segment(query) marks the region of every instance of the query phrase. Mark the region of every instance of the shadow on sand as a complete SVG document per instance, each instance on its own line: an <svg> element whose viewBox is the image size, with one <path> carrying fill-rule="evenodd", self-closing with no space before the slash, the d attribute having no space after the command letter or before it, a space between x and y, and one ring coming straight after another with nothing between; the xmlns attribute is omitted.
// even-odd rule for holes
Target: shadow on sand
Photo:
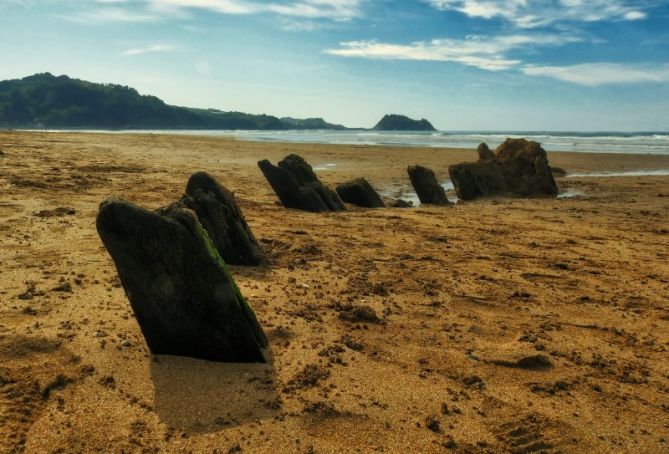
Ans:
<svg viewBox="0 0 669 454"><path fill-rule="evenodd" d="M151 363L151 374L154 385L154 410L163 422L168 426L189 432L208 433L245 422L275 417L280 411L280 400L277 393L274 368L271 363L263 364L218 363L189 358L160 355L155 357Z"/></svg>

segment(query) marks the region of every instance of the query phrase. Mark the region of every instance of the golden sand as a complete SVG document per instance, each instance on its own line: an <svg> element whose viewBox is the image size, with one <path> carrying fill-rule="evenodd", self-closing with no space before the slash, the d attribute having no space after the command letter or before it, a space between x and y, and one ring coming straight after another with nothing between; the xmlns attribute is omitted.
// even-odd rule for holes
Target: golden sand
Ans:
<svg viewBox="0 0 669 454"><path fill-rule="evenodd" d="M668 452L669 443L669 177L559 178L559 186L583 195L559 200L488 200L451 207L366 210L317 214L282 209L255 163L261 159L277 160L294 151L313 164L338 164L318 173L328 185L364 175L378 188L407 189L406 165L424 164L446 179L448 164L476 159L474 150L431 149L253 143L219 138L154 135L60 134L0 132L0 189L0 274L0 452L266 452L270 453L387 452ZM93 227L98 205L107 196L119 196L153 210L179 198L191 173L204 169L236 193L250 225L271 260L267 268L232 267L233 274L270 338L273 363L266 365L237 365L149 355L111 261ZM551 164L573 172L669 168L669 156L561 153L548 152ZM340 317L350 307L371 307L381 320L371 324ZM552 367L515 367L516 360L544 354Z"/></svg>

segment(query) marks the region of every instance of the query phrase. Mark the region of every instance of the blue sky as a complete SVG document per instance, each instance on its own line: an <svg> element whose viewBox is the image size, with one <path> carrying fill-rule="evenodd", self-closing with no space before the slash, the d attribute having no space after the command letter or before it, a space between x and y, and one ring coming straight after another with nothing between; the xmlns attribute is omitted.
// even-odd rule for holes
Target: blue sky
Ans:
<svg viewBox="0 0 669 454"><path fill-rule="evenodd" d="M400 113L427 118L443 130L669 130L669 0L140 0L0 0L0 79L15 78L46 71L94 81L127 84L172 104L298 117L320 117L349 126L371 126L385 113Z"/></svg>

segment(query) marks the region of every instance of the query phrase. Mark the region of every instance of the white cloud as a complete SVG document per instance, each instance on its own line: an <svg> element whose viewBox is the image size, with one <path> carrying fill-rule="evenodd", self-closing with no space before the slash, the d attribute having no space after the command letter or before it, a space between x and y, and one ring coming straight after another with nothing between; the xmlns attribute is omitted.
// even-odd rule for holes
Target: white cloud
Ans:
<svg viewBox="0 0 669 454"><path fill-rule="evenodd" d="M145 47L128 49L120 53L123 56L136 56L145 54L150 53L157 53L173 51L175 47L171 45L159 44L155 44Z"/></svg>
<svg viewBox="0 0 669 454"><path fill-rule="evenodd" d="M325 50L328 54L345 57L393 60L450 61L491 71L498 71L507 70L520 65L522 61L506 57L506 52L528 46L551 46L562 45L570 42L581 41L577 37L566 35L508 35L495 37L471 36L464 40L446 39L437 39L427 42L417 42L405 45L385 43L374 41L358 41L342 42L340 48Z"/></svg>
<svg viewBox="0 0 669 454"><path fill-rule="evenodd" d="M272 13L288 17L295 17L317 19L346 20L358 17L361 13L361 5L363 0L302 0L280 1L234 0L147 0L152 9L158 11L167 11L177 9L203 9L225 14L249 14Z"/></svg>
<svg viewBox="0 0 669 454"><path fill-rule="evenodd" d="M639 11L629 11L631 12L627 12L623 17L625 17L623 18L630 21L641 20L645 19L647 16L647 14L643 12Z"/></svg>
<svg viewBox="0 0 669 454"><path fill-rule="evenodd" d="M557 46L580 41L581 38L571 35L543 34L517 34L495 37L471 36L464 40L446 39L438 39L407 44L397 44L374 41L352 41L340 43L340 48L325 50L328 54L344 57L384 60L400 60L453 62L490 71L517 70L528 76L547 77L567 82L590 87L614 84L657 83L669 83L669 63L653 65L644 64L588 63L561 66L539 65L532 65L508 56L509 52L531 46Z"/></svg>
<svg viewBox="0 0 669 454"><path fill-rule="evenodd" d="M664 83L669 82L669 64L649 65L639 65L608 63L586 63L577 65L561 66L526 66L522 70L526 75L548 77L585 86L594 86L614 84L649 83Z"/></svg>
<svg viewBox="0 0 669 454"><path fill-rule="evenodd" d="M149 22L162 19L178 17L187 17L186 11L197 9L222 14L235 15L272 14L287 18L314 20L344 21L362 16L362 5L366 0L274 0L270 1L252 0L95 0L96 9L85 10L64 18L71 20L84 23L117 22Z"/></svg>
<svg viewBox="0 0 669 454"><path fill-rule="evenodd" d="M145 12L138 12L122 8L113 7L115 8L101 8L89 11L83 11L73 15L59 16L71 21L89 24L103 23L110 22L122 22L131 23L150 22L158 20L159 16Z"/></svg>
<svg viewBox="0 0 669 454"><path fill-rule="evenodd" d="M534 28L567 21L580 22L586 22L628 20L628 21L645 19L648 15L644 11L644 0L633 2L626 0L423 0L439 10L452 10L460 12L470 17L489 19L498 18L506 20L521 28Z"/></svg>
<svg viewBox="0 0 669 454"><path fill-rule="evenodd" d="M150 6L153 10L166 13L181 8L185 9L190 8L205 9L216 12L226 14L251 14L256 12L256 7L252 2L241 0L147 0Z"/></svg>
<svg viewBox="0 0 669 454"><path fill-rule="evenodd" d="M266 6L266 10L286 16L292 16L308 18L323 18L337 20L348 20L357 17L361 14L361 0L303 0L301 1L282 3L271 3Z"/></svg>

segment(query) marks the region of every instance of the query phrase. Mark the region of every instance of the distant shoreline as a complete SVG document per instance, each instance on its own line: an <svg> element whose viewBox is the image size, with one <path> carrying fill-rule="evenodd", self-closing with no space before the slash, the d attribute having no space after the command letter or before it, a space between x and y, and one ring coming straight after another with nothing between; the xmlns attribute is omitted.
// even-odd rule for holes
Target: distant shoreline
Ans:
<svg viewBox="0 0 669 454"><path fill-rule="evenodd" d="M403 130L385 131L372 128L354 127L347 127L343 129L302 129L298 128L286 129L229 129L185 128L163 128L159 127L153 128L140 127L114 128L78 127L47 128L29 127L16 127L0 126L0 131L43 132L83 132L88 133L103 132L126 133L158 132L162 133L179 132L232 132L236 133L253 132L337 132L342 133L356 131L361 131L385 133L424 134L491 134L502 135L506 134L515 135L542 135L565 136L596 137L614 136L619 137L652 136L665 136L669 141L669 131L606 131L581 131L559 130L446 130L424 131Z"/></svg>
<svg viewBox="0 0 669 454"><path fill-rule="evenodd" d="M536 131L429 131L381 131L370 129L324 130L232 130L182 129L64 129L11 129L15 131L57 133L141 134L217 137L227 137L245 141L275 143L347 145L358 146L401 147L464 149L475 149L482 141L495 148L508 137L522 137L542 143L545 149L550 152L605 153L647 155L645 154L669 155L669 133L657 132L592 132L558 131L554 132Z"/></svg>

